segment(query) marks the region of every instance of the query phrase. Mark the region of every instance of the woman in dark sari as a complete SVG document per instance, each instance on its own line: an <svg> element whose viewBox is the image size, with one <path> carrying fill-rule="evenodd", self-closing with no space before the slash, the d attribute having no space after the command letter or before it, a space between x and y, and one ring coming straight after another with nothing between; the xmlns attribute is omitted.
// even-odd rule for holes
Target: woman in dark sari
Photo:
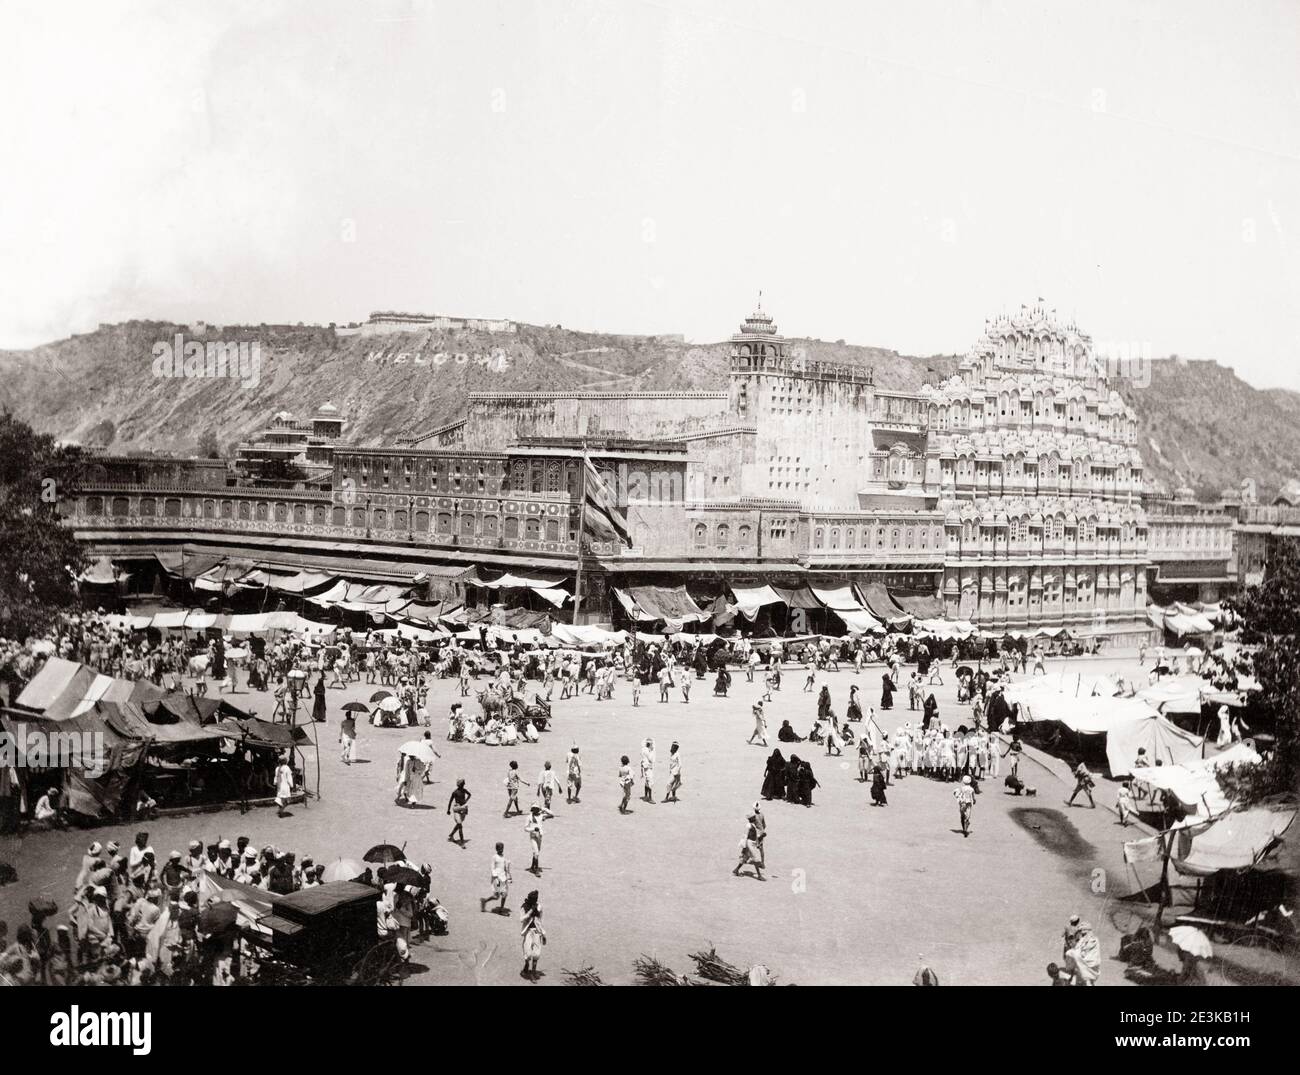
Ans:
<svg viewBox="0 0 1300 1075"><path fill-rule="evenodd" d="M761 793L762 798L768 800L785 798L786 762L779 749L774 749L767 762Z"/></svg>
<svg viewBox="0 0 1300 1075"><path fill-rule="evenodd" d="M926 731L931 723L937 720L938 716L938 704L932 691L925 700L923 704L923 709L922 732Z"/></svg>
<svg viewBox="0 0 1300 1075"><path fill-rule="evenodd" d="M813 791L816 787L820 786L814 775L811 765L808 761L802 761L800 765L799 786L799 804L809 807L813 806L812 795Z"/></svg>
<svg viewBox="0 0 1300 1075"><path fill-rule="evenodd" d="M889 674L885 673L882 677L881 707L883 711L892 709L892 700L893 694L896 688Z"/></svg>
<svg viewBox="0 0 1300 1075"><path fill-rule="evenodd" d="M797 755L792 754L786 764L785 773L785 797L788 802L797 803L801 801L799 797L800 778L802 763Z"/></svg>
<svg viewBox="0 0 1300 1075"><path fill-rule="evenodd" d="M887 805L886 790L886 786L884 776L879 766L873 768L872 773L872 779L871 794L874 805Z"/></svg>
<svg viewBox="0 0 1300 1075"><path fill-rule="evenodd" d="M818 699L818 719L825 720L828 716L831 709L831 699L828 685L822 685Z"/></svg>
<svg viewBox="0 0 1300 1075"><path fill-rule="evenodd" d="M849 701L846 712L846 722L860 722L863 717L861 708L858 698L858 686L855 684L850 687Z"/></svg>
<svg viewBox="0 0 1300 1075"><path fill-rule="evenodd" d="M323 672L314 687L314 701L312 715L314 722L326 722L326 690Z"/></svg>

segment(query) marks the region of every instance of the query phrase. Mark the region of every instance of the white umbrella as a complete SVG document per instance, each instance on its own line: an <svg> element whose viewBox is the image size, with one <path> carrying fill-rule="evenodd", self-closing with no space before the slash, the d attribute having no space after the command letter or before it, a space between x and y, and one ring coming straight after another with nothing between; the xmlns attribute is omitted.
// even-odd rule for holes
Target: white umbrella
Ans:
<svg viewBox="0 0 1300 1075"><path fill-rule="evenodd" d="M384 712L390 713L399 711L402 708L401 703L397 698L390 696L380 700L378 704L378 709Z"/></svg>
<svg viewBox="0 0 1300 1075"><path fill-rule="evenodd" d="M427 740L412 740L402 745L399 752L404 755L409 755L426 764L432 764L435 759L435 753L431 742Z"/></svg>
<svg viewBox="0 0 1300 1075"><path fill-rule="evenodd" d="M1208 959L1213 957L1213 950L1212 945L1206 934L1196 927L1183 925L1171 928L1169 932L1170 940L1182 951L1196 958Z"/></svg>

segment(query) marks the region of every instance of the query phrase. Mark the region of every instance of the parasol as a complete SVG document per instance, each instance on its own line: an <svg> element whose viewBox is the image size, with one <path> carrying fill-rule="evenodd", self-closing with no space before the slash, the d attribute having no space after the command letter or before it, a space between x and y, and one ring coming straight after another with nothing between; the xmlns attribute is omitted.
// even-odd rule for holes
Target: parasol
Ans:
<svg viewBox="0 0 1300 1075"><path fill-rule="evenodd" d="M363 855L363 862L386 864L404 861L405 857L404 845L401 849L394 845L385 843L373 847Z"/></svg>
<svg viewBox="0 0 1300 1075"><path fill-rule="evenodd" d="M421 873L407 866L390 866L382 871L381 881L385 884L391 883L402 886L407 885L418 887L424 887L425 879Z"/></svg>
<svg viewBox="0 0 1300 1075"><path fill-rule="evenodd" d="M330 882L354 880L365 873L365 868L353 860L339 858L324 868L322 876L324 881Z"/></svg>
<svg viewBox="0 0 1300 1075"><path fill-rule="evenodd" d="M30 644L30 649L33 654L38 655L46 655L55 653L55 646L52 641L45 639L40 639Z"/></svg>
<svg viewBox="0 0 1300 1075"><path fill-rule="evenodd" d="M1212 959L1213 953L1212 945L1206 934L1197 927L1182 925L1171 928L1169 932L1170 940L1182 951L1196 958Z"/></svg>
<svg viewBox="0 0 1300 1075"><path fill-rule="evenodd" d="M414 757L427 765L433 764L436 756L432 743L427 740L413 740L401 745L400 754Z"/></svg>
<svg viewBox="0 0 1300 1075"><path fill-rule="evenodd" d="M378 705L378 709L383 712L389 713L398 712L401 708L401 703L397 698L390 696L381 700Z"/></svg>
<svg viewBox="0 0 1300 1075"><path fill-rule="evenodd" d="M217 933L229 928L238 920L238 909L233 902L219 901L209 904L202 912L200 916L200 929L206 933Z"/></svg>
<svg viewBox="0 0 1300 1075"><path fill-rule="evenodd" d="M300 669L293 669L288 674L287 678L294 680L306 680L307 676L306 672Z"/></svg>
<svg viewBox="0 0 1300 1075"><path fill-rule="evenodd" d="M385 690L381 690L372 694L369 700L371 704L379 702L387 698L393 697L392 692Z"/></svg>
<svg viewBox="0 0 1300 1075"><path fill-rule="evenodd" d="M366 704L354 701L346 704L341 708L345 712L368 712L369 708Z"/></svg>
<svg viewBox="0 0 1300 1075"><path fill-rule="evenodd" d="M47 896L37 896L30 900L28 906L29 914L35 917L49 917L57 913L57 904Z"/></svg>

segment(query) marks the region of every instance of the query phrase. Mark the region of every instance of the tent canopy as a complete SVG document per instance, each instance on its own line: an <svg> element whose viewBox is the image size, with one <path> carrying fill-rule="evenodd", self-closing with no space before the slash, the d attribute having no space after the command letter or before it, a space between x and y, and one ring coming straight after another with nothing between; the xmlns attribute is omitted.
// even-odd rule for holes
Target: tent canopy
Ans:
<svg viewBox="0 0 1300 1075"><path fill-rule="evenodd" d="M942 603L933 593L909 591L891 588L888 592L894 603L904 612L921 619L941 619L944 615Z"/></svg>
<svg viewBox="0 0 1300 1075"><path fill-rule="evenodd" d="M1241 870L1255 866L1294 821L1298 810L1292 806L1259 806L1227 813L1202 826L1190 826L1179 832L1172 855L1175 867L1181 874L1206 877L1221 870Z"/></svg>
<svg viewBox="0 0 1300 1075"><path fill-rule="evenodd" d="M783 603L783 599L771 586L763 585L758 587L744 588L731 587L736 609L747 619L751 621L755 619L760 608L766 605Z"/></svg>
<svg viewBox="0 0 1300 1075"><path fill-rule="evenodd" d="M904 627L911 622L912 616L897 605L891 598L885 584L878 582L857 583L855 588L859 597L868 610L878 619L892 626Z"/></svg>

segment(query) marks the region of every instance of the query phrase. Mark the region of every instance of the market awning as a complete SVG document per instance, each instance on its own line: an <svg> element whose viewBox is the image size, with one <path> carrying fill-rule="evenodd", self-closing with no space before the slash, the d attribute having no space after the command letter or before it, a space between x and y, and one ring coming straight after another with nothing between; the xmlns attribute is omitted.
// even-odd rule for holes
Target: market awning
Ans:
<svg viewBox="0 0 1300 1075"><path fill-rule="evenodd" d="M633 586L626 591L615 589L615 594L629 616L639 622L663 620L669 623L695 622L708 619L708 614L699 608L684 587Z"/></svg>
<svg viewBox="0 0 1300 1075"><path fill-rule="evenodd" d="M788 607L809 610L820 610L823 606L809 587L787 588L773 586L772 589Z"/></svg>
<svg viewBox="0 0 1300 1075"><path fill-rule="evenodd" d="M1295 819L1297 811L1294 806L1257 806L1223 815L1203 825L1189 826L1177 832L1171 857L1177 870L1185 875L1207 876L1222 870L1242 870L1256 865L1289 828Z"/></svg>
<svg viewBox="0 0 1300 1075"><path fill-rule="evenodd" d="M1168 765L1133 768L1132 779L1148 786L1170 793L1180 802L1204 816L1214 816L1229 810L1231 803L1220 786L1217 776L1217 770L1235 765L1248 766L1257 765L1261 759L1252 747L1245 743L1237 743L1213 757L1187 761L1178 765Z"/></svg>
<svg viewBox="0 0 1300 1075"><path fill-rule="evenodd" d="M78 662L50 656L23 689L16 700L17 705L37 711L42 712L67 690L83 666Z"/></svg>
<svg viewBox="0 0 1300 1075"><path fill-rule="evenodd" d="M755 619L760 608L766 605L783 603L783 599L771 586L763 585L758 587L744 588L731 587L735 608L747 619L751 621Z"/></svg>
<svg viewBox="0 0 1300 1075"><path fill-rule="evenodd" d="M895 604L905 612L917 618L930 619L942 618L944 614L942 602L931 592L907 591L895 588L889 588L889 595Z"/></svg>
<svg viewBox="0 0 1300 1075"><path fill-rule="evenodd" d="M867 609L878 619L891 626L904 627L911 622L913 616L896 604L890 596L884 584L879 582L859 582L854 585L858 596Z"/></svg>
<svg viewBox="0 0 1300 1075"><path fill-rule="evenodd" d="M524 588L529 589L549 589L558 588L570 581L569 577L561 575L539 574L525 576L506 573L495 579L489 581L476 577L468 577L464 580L467 585L490 589Z"/></svg>

